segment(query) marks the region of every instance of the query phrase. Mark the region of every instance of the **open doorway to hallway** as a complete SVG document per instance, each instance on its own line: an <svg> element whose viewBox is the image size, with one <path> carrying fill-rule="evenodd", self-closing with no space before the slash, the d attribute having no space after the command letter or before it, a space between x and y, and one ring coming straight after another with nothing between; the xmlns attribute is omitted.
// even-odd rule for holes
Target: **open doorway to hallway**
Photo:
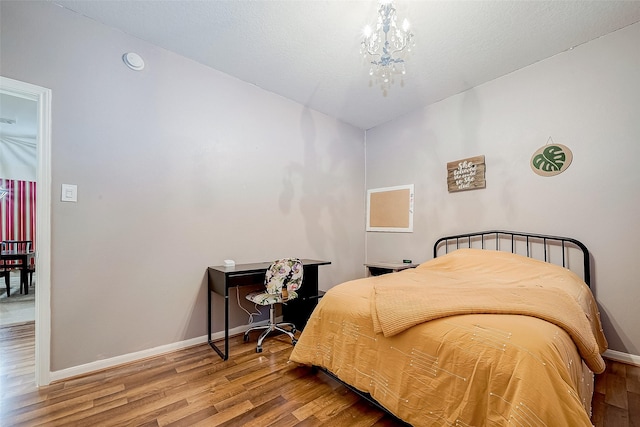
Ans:
<svg viewBox="0 0 640 427"><path fill-rule="evenodd" d="M35 297L35 382L37 386L49 384L51 380L50 356L51 352L51 179L51 90L40 86L0 76L0 94L20 98L34 102L36 106L36 155L37 165L34 182L37 181L35 215L33 230L37 230L37 235L32 243L35 250L35 269L38 278L33 277L33 282L37 282L37 289ZM8 117L7 121L14 120ZM7 194L6 190L0 193Z"/></svg>
<svg viewBox="0 0 640 427"><path fill-rule="evenodd" d="M2 251L0 258L0 303L0 326L35 321L35 292L36 288L34 280L35 266L35 255L18 258L19 251L36 253L36 202L38 119L38 101L7 93L0 93L0 247Z"/></svg>

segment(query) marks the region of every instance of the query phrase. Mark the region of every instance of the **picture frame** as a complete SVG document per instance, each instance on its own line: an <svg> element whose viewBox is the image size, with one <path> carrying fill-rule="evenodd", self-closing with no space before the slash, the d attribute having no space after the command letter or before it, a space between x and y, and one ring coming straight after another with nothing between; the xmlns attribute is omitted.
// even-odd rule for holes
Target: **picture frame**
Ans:
<svg viewBox="0 0 640 427"><path fill-rule="evenodd" d="M447 163L447 185L449 193L471 190L482 189L486 188L486 182L485 175L486 171L485 156L481 155L472 157Z"/></svg>

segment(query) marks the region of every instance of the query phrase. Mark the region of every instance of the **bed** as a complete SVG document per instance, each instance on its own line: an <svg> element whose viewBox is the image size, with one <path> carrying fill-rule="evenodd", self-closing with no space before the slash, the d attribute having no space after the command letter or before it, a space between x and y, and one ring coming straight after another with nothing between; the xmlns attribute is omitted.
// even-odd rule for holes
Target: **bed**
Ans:
<svg viewBox="0 0 640 427"><path fill-rule="evenodd" d="M597 305L588 285L590 279L589 252L580 241L567 238L506 231L487 231L441 238L434 244L434 258L414 268L395 273L349 281L335 286L326 293L312 314L290 357L295 362L319 368L338 379L359 394L405 422L415 426L591 426L590 415L595 373L604 372L605 365L601 355L608 346L602 331Z"/></svg>

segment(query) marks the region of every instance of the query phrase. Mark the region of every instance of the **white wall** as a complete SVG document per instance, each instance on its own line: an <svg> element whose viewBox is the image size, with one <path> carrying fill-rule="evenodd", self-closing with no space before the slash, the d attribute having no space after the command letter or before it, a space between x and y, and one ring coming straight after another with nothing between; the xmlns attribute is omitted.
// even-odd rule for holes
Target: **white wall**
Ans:
<svg viewBox="0 0 640 427"><path fill-rule="evenodd" d="M640 355L640 318L637 307L640 296L640 264L637 259L640 236L640 175L636 171L640 156L640 24L636 24L448 99L367 132L367 189L415 183L414 234L367 233L367 257L368 261L409 258L419 262L431 258L433 242L442 235L498 228L568 236L581 240L591 250L595 274L593 288L600 306L606 334L612 349L634 355ZM486 189L455 193L447 193L446 163L477 155L486 155ZM552 136L554 142L568 146L574 154L573 163L563 174L549 178L534 175L529 166L530 156Z"/></svg>
<svg viewBox="0 0 640 427"><path fill-rule="evenodd" d="M256 87L87 19L47 2L1 2L0 75L52 89L52 208L51 371L59 370L206 335L206 268L230 257L240 263L272 260L284 256L329 260L333 265L320 267L320 288L327 289L335 283L361 276L364 259L364 140L362 131ZM130 71L120 57L130 50L142 55L147 65L143 72ZM61 183L78 184L78 203L59 202ZM219 297L214 304L214 332L223 329L222 305ZM246 316L238 309L233 310L232 327L246 322Z"/></svg>

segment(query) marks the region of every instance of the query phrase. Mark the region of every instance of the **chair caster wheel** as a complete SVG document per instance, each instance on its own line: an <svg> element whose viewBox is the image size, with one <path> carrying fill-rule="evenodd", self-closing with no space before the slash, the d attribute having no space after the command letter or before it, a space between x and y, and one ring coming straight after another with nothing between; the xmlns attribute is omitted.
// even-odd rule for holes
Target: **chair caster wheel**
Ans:
<svg viewBox="0 0 640 427"><path fill-rule="evenodd" d="M298 340L296 339L292 339L292 345L295 346L297 344Z"/></svg>
<svg viewBox="0 0 640 427"><path fill-rule="evenodd" d="M249 336L248 334L244 334L244 335L243 339L245 343L249 341Z"/></svg>
<svg viewBox="0 0 640 427"><path fill-rule="evenodd" d="M291 331L291 333L295 334L297 331L295 327L293 327Z"/></svg>
<svg viewBox="0 0 640 427"><path fill-rule="evenodd" d="M262 351L262 347L257 347L256 349L256 353L261 353Z"/></svg>

